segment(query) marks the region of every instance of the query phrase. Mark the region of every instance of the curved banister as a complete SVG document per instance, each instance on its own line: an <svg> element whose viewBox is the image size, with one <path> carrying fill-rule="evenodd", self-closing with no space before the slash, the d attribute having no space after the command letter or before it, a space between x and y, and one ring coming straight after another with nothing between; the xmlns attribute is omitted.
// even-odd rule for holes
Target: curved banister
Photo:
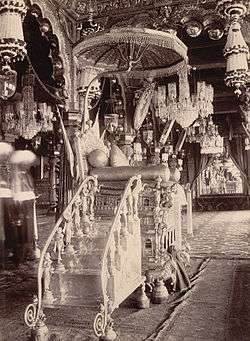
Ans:
<svg viewBox="0 0 250 341"><path fill-rule="evenodd" d="M37 297L33 304L28 305L25 312L25 321L28 326L32 327L36 325L40 317L40 313L42 313L42 287L43 267L45 256L51 243L57 232L59 228L65 219L67 215L68 211L70 211L75 203L79 197L85 186L91 181L96 184L97 182L97 176L88 176L81 184L71 200L63 212L58 219L47 240L42 250L39 262L38 269L38 278L37 276L38 292Z"/></svg>
<svg viewBox="0 0 250 341"><path fill-rule="evenodd" d="M106 292L106 269L107 265L106 264L110 248L112 248L112 244L114 240L114 236L117 227L120 222L119 221L124 207L127 203L127 200L130 195L133 196L132 189L134 184L136 183L136 186L140 187L139 192L142 188L141 177L141 175L134 176L128 181L122 196L121 200L115 213L115 217L112 224L109 234L108 240L103 254L101 265L101 280L103 300L102 313L98 314L97 318L101 318L104 327L107 323L108 316L110 312L109 310L110 308L108 305L108 298ZM112 307L115 308L117 307Z"/></svg>

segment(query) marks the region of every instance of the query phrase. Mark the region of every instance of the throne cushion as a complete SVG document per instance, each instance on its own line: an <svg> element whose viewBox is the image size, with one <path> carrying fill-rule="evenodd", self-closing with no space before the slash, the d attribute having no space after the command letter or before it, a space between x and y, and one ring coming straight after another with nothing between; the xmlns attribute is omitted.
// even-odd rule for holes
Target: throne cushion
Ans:
<svg viewBox="0 0 250 341"><path fill-rule="evenodd" d="M97 175L99 181L125 181L131 178L132 176L141 175L142 180L154 180L161 177L164 182L168 182L170 173L168 167L164 165L150 165L146 166L140 166L136 167L130 166L110 167L96 168L90 171L90 175Z"/></svg>

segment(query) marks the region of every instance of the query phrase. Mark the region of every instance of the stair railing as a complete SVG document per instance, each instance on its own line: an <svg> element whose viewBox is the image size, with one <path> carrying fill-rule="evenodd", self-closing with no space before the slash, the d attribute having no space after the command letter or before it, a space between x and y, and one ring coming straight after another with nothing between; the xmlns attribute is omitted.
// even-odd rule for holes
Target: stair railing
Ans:
<svg viewBox="0 0 250 341"><path fill-rule="evenodd" d="M141 285L143 281L141 273L141 239L140 220L138 216L138 207L139 195L143 188L141 178L139 175L131 178L127 184L120 202L117 208L103 256L102 260L101 275L102 295L103 302L100 311L97 315L94 322L94 331L97 337L104 337L112 334L112 326L113 322L110 314L137 288Z"/></svg>
<svg viewBox="0 0 250 341"><path fill-rule="evenodd" d="M98 182L96 176L88 176L82 183L69 203L57 221L48 238L41 253L38 268L37 282L38 288L38 295L34 296L33 303L28 305L25 311L24 318L26 325L34 331L40 329L44 325L45 316L42 309L43 303L52 304L54 300L53 295L50 289L50 280L53 272L64 272L68 270L74 265L71 263L77 260L77 255L86 251L87 246L85 241L93 239L95 235L93 224L94 216L94 205L95 195L98 190ZM71 262L66 263L64 256L70 256ZM49 253L53 253L57 258L52 260ZM72 240L78 240L73 246ZM52 242L54 239L54 248L52 248Z"/></svg>

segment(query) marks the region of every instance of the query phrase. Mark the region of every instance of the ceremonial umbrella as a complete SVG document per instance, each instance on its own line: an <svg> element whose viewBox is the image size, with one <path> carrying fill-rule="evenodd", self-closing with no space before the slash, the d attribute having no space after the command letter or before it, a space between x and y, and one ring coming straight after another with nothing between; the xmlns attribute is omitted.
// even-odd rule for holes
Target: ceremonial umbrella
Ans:
<svg viewBox="0 0 250 341"><path fill-rule="evenodd" d="M187 46L179 39L173 31L165 32L151 29L134 27L127 27L125 28L116 28L100 32L89 36L75 46L73 52L79 63L85 64L87 60L92 65L100 68L104 70L99 76L107 77L116 76L119 74L129 78L145 78L149 77L153 78L161 76L167 76L175 74L188 67ZM86 92L86 98L87 100L92 83L95 79L89 85ZM85 115L88 111L87 102L85 99Z"/></svg>
<svg viewBox="0 0 250 341"><path fill-rule="evenodd" d="M105 66L106 71L120 72L124 71L130 73L138 73L153 70L158 70L168 68L178 70L178 64L187 60L187 47L172 31L166 32L151 29L132 27L126 28L117 28L103 31L92 35L86 38L75 46L73 54L77 57L83 57L87 60L92 61L95 66Z"/></svg>

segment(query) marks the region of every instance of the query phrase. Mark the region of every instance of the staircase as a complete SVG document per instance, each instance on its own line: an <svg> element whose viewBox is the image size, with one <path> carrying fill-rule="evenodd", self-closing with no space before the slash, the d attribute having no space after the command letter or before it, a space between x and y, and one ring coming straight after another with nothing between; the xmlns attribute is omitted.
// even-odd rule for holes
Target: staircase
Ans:
<svg viewBox="0 0 250 341"><path fill-rule="evenodd" d="M128 182L110 191L105 182L99 186L96 176L89 176L83 182L67 207L56 223L42 251L38 269L38 295L32 304L28 305L25 312L25 322L32 329L32 333L40 335L42 331L47 333L47 327L45 326L43 309L64 306L74 307L79 306L88 311L88 315L92 321L95 335L101 339L106 336L114 335L111 315L116 308L142 284L141 267L141 240L140 221L138 217L138 206L139 194L142 189L142 184L139 176L132 177Z"/></svg>

